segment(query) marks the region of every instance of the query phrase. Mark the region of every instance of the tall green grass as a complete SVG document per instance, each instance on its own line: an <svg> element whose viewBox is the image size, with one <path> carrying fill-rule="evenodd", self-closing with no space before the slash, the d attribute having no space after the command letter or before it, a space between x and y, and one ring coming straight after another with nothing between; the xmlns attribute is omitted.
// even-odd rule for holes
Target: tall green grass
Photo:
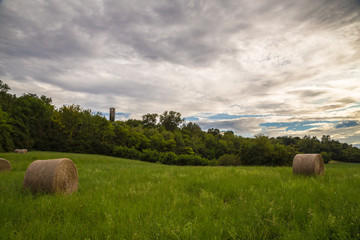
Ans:
<svg viewBox="0 0 360 240"><path fill-rule="evenodd" d="M104 156L79 154L44 152L31 152L27 154L0 153L0 157L8 159L13 167L11 172L0 172L0 239L7 239L360 239L360 165L352 164L338 164L326 165L325 175L320 177L293 176L291 167L184 167L168 166ZM48 159L67 157L75 162L79 175L79 191L71 195L33 195L22 188L22 183L27 166L35 159Z"/></svg>

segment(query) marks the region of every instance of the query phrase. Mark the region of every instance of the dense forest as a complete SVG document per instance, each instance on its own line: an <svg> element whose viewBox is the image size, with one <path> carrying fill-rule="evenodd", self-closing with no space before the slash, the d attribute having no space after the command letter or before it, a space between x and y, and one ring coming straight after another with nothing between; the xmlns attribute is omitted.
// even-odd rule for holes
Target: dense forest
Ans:
<svg viewBox="0 0 360 240"><path fill-rule="evenodd" d="M360 162L360 149L332 139L326 134L320 140L314 136L295 137L287 136L272 138L259 134L252 138L246 138L235 135L232 131L222 132L218 129L210 129L204 132L197 123L185 122L180 113L172 111L166 111L161 115L149 113L143 116L141 120L131 119L124 121L109 121L99 113L95 113L90 110L86 110L77 105L63 106L58 109L52 103L52 99L45 96L40 97L34 94L25 94L20 97L9 93L10 87L0 80L0 151L12 151L16 148L26 148L30 150L37 150L90 153L112 155L131 159L175 165L265 165L272 166L291 165L293 157L298 153L321 153L325 161L334 160L348 162Z"/></svg>

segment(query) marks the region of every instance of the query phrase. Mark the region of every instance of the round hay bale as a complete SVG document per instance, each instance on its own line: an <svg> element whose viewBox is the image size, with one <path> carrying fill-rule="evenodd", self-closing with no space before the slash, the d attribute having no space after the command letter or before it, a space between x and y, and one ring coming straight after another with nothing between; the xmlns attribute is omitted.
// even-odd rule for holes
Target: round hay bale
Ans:
<svg viewBox="0 0 360 240"><path fill-rule="evenodd" d="M11 170L11 165L9 161L5 159L1 158L0 159L0 171L4 171Z"/></svg>
<svg viewBox="0 0 360 240"><path fill-rule="evenodd" d="M34 193L38 192L49 193L71 193L77 191L78 187L78 175L76 167L74 163L70 159L66 158L61 159L37 160L31 163L28 167L25 174L23 185L23 187L29 189Z"/></svg>
<svg viewBox="0 0 360 240"><path fill-rule="evenodd" d="M17 153L23 154L27 153L27 149L15 149L14 152Z"/></svg>
<svg viewBox="0 0 360 240"><path fill-rule="evenodd" d="M319 154L298 154L294 157L293 164L293 174L314 175L320 175L324 174L324 162L322 156Z"/></svg>

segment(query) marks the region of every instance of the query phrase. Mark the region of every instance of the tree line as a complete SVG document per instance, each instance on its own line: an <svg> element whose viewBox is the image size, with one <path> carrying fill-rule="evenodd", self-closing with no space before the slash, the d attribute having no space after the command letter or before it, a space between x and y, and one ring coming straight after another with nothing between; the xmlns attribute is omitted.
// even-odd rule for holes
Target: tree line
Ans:
<svg viewBox="0 0 360 240"><path fill-rule="evenodd" d="M252 138L247 138L235 135L232 131L222 132L218 129L211 128L204 132L198 124L184 121L180 113L173 111L166 111L162 114L145 114L141 120L133 119L111 122L99 113L95 113L78 105L63 106L57 109L53 104L51 98L34 94L25 94L19 97L9 93L10 87L0 80L0 152L12 151L16 148L22 148L51 151L73 152L110 155L132 159L175 165L261 165L274 166L291 165L293 157L298 153L321 153L325 161L334 160L348 162L360 162L360 149L348 144L333 140L330 136L324 135L320 140L314 136L295 137L287 136L272 138L259 134Z"/></svg>

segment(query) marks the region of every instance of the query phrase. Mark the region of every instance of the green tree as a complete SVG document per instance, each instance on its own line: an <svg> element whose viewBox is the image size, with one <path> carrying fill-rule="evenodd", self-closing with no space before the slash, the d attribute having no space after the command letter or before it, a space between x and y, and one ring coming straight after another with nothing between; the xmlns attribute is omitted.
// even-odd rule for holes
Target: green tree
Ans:
<svg viewBox="0 0 360 240"><path fill-rule="evenodd" d="M210 134L212 134L214 136L220 137L220 130L219 129L211 128L209 129L208 129L207 133Z"/></svg>
<svg viewBox="0 0 360 240"><path fill-rule="evenodd" d="M0 107L0 152L8 151L12 151L14 148L15 147L12 139L11 136L12 130L13 132L11 124L9 124L9 118L7 113L3 111L2 110L1 105Z"/></svg>
<svg viewBox="0 0 360 240"><path fill-rule="evenodd" d="M79 145L80 143L76 141L76 137L79 132L83 119L81 115L82 108L78 105L74 105L66 106L65 105L55 112L53 119L55 124L59 131L58 140L62 147L62 151L69 151L80 150Z"/></svg>
<svg viewBox="0 0 360 240"><path fill-rule="evenodd" d="M157 125L157 120L159 116L158 114L146 114L142 116L142 123L144 127L148 127L153 128Z"/></svg>
<svg viewBox="0 0 360 240"><path fill-rule="evenodd" d="M0 94L7 93L8 93L9 89L10 90L12 89L5 83L1 80L0 81Z"/></svg>
<svg viewBox="0 0 360 240"><path fill-rule="evenodd" d="M54 134L53 127L53 123L52 119L54 112L54 107L55 106L51 105L52 99L44 96L39 97L35 94L24 94L24 95L16 99L17 112L14 116L14 118L18 124L17 127L22 129L21 131L29 132L27 133L30 134L26 137L31 144L24 144L23 147L29 148L33 148L41 150L49 150L52 140L52 134Z"/></svg>
<svg viewBox="0 0 360 240"><path fill-rule="evenodd" d="M320 142L315 135L314 137L308 136L304 136L297 144L297 146L300 152L307 153L320 153L321 146Z"/></svg>
<svg viewBox="0 0 360 240"><path fill-rule="evenodd" d="M179 112L171 111L166 111L161 115L160 116L160 125L164 127L167 131L171 131L172 132L178 129L179 125L184 122L184 119L181 118L181 114Z"/></svg>

